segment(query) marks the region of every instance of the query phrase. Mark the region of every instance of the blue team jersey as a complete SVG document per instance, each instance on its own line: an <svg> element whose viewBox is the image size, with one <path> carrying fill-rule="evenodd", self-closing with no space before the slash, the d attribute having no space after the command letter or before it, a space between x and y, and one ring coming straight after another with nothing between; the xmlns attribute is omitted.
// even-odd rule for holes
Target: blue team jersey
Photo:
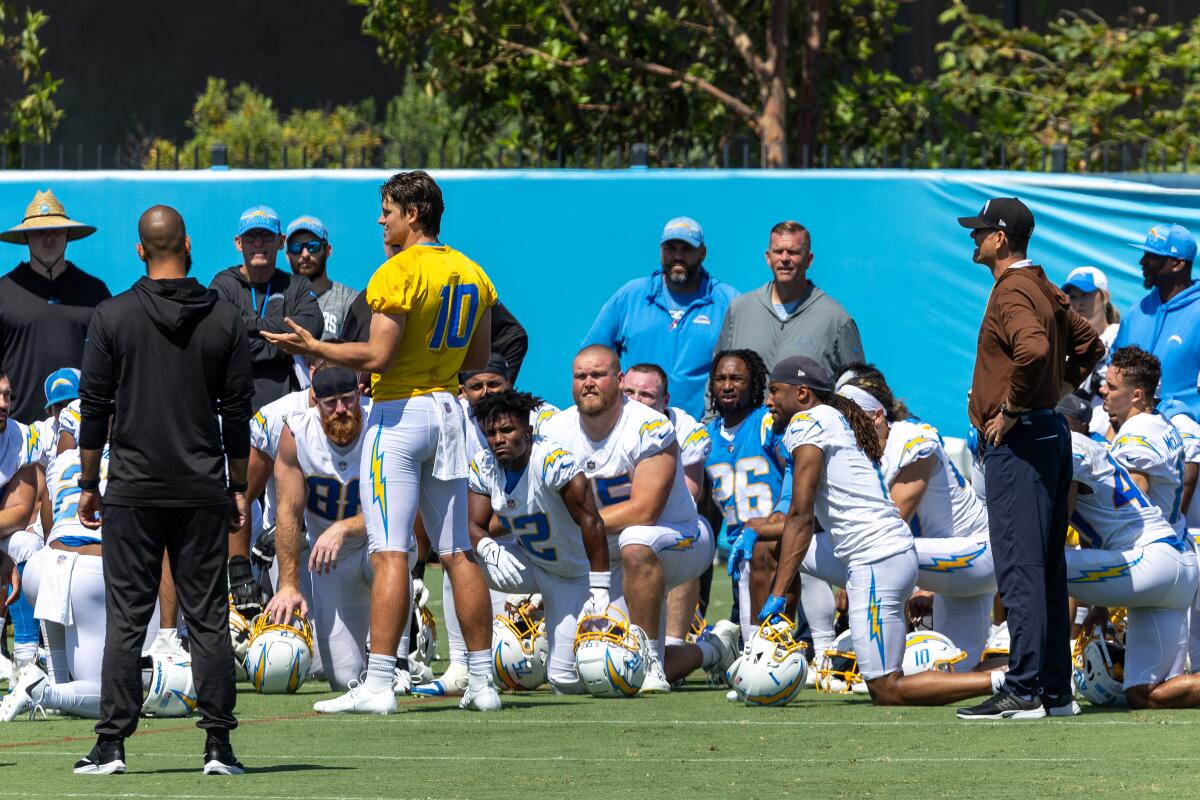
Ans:
<svg viewBox="0 0 1200 800"><path fill-rule="evenodd" d="M707 429L713 445L705 463L706 471L711 481L713 501L723 511L727 541L732 542L739 535L744 524L751 519L770 516L780 495L785 463L780 457L779 436L772 431L772 418L767 408L761 407L747 416L731 437L724 429L720 417L709 422Z"/></svg>

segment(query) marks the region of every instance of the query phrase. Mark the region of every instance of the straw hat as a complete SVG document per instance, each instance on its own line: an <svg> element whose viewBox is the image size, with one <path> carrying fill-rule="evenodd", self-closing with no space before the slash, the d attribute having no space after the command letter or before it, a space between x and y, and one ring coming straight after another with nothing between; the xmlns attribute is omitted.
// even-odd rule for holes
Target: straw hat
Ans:
<svg viewBox="0 0 1200 800"><path fill-rule="evenodd" d="M27 208L22 222L16 226L0 233L0 241L17 244L26 244L28 231L66 229L68 241L81 239L95 232L96 227L69 219L61 202L49 190L37 192Z"/></svg>

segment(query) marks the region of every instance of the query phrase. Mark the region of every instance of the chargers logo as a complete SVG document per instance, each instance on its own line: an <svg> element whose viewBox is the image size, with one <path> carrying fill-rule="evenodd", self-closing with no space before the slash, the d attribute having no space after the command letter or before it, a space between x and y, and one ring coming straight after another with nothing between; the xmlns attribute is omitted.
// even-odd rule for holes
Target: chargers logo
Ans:
<svg viewBox="0 0 1200 800"><path fill-rule="evenodd" d="M543 462L542 474L544 479L549 474L550 470L560 462L564 462L563 466L568 469L572 466L572 458L570 452L560 448L554 450L546 456Z"/></svg>
<svg viewBox="0 0 1200 800"><path fill-rule="evenodd" d="M1140 554L1137 559L1131 562L1124 562L1097 569L1081 570L1082 575L1068 579L1068 583L1082 583L1105 582L1111 579L1127 577L1135 566L1145 557Z"/></svg>
<svg viewBox="0 0 1200 800"><path fill-rule="evenodd" d="M881 663L886 663L885 652L885 645L882 635L881 604L876 594L876 584L873 569L872 571L868 609L868 618L871 641L876 642Z"/></svg>
<svg viewBox="0 0 1200 800"><path fill-rule="evenodd" d="M382 422L377 429L377 433L372 446L370 469L373 499L380 511L384 532L385 543L388 538L388 518L386 496L386 481L382 471L383 457L381 446L381 438L383 426Z"/></svg>
<svg viewBox="0 0 1200 800"><path fill-rule="evenodd" d="M938 572L954 572L969 568L975 560L982 556L987 550L988 545L986 543L980 546L978 550L949 557L933 557L930 564L921 564L919 568L923 570Z"/></svg>
<svg viewBox="0 0 1200 800"><path fill-rule="evenodd" d="M1113 443L1112 448L1114 449L1123 445L1140 445L1145 447L1155 454L1159 453L1143 436L1136 434L1126 434L1118 437Z"/></svg>

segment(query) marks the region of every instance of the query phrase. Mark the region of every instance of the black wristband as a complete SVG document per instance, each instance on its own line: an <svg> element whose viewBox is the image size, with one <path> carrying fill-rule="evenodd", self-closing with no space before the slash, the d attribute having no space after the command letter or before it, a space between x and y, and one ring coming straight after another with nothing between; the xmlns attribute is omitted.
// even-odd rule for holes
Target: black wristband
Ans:
<svg viewBox="0 0 1200 800"><path fill-rule="evenodd" d="M1018 411L1014 411L1008 408L1006 404L1001 404L1000 409L1001 413L1006 417L1011 419L1015 419L1019 417L1023 412Z"/></svg>
<svg viewBox="0 0 1200 800"><path fill-rule="evenodd" d="M228 493L233 493L237 492L244 493L248 490L248 483L229 483L228 488Z"/></svg>
<svg viewBox="0 0 1200 800"><path fill-rule="evenodd" d="M77 479L77 485L81 490L94 492L99 490L100 486L100 479L92 479L90 480L82 478Z"/></svg>

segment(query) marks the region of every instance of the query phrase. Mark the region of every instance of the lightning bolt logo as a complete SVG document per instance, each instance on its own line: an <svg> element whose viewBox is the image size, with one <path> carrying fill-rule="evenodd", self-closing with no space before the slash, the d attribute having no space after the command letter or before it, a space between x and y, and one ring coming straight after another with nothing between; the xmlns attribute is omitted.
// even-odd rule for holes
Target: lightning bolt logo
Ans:
<svg viewBox="0 0 1200 800"><path fill-rule="evenodd" d="M605 660L605 672L611 684L621 695L630 696L637 694L639 687L632 686L624 676L620 667L614 662L611 650L606 649Z"/></svg>
<svg viewBox="0 0 1200 800"><path fill-rule="evenodd" d="M676 541L665 549L674 551L684 551L688 550L695 545L699 538L699 531L691 536L684 534L679 534Z"/></svg>
<svg viewBox="0 0 1200 800"><path fill-rule="evenodd" d="M881 603L877 597L875 575L872 569L868 611L868 617L870 636L871 641L876 642L881 663L886 663L885 652L885 645L883 637L881 614Z"/></svg>
<svg viewBox="0 0 1200 800"><path fill-rule="evenodd" d="M260 427L266 444L269 449L270 446L270 433L264 414L260 411L254 415L252 423Z"/></svg>
<svg viewBox="0 0 1200 800"><path fill-rule="evenodd" d="M39 430L33 425L26 427L26 463L31 462L36 451L40 440Z"/></svg>
<svg viewBox="0 0 1200 800"><path fill-rule="evenodd" d="M639 428L639 436L643 436L652 433L660 428L666 423L666 419L659 419L646 422Z"/></svg>
<svg viewBox="0 0 1200 800"><path fill-rule="evenodd" d="M907 453L912 449L919 445L927 443L936 443L935 439L924 436L919 436L907 441L903 448L903 453Z"/></svg>
<svg viewBox="0 0 1200 800"><path fill-rule="evenodd" d="M1144 558L1144 554L1133 561L1120 563L1098 569L1081 570L1082 575L1068 579L1068 583L1084 583L1103 582L1112 579L1127 577L1133 568Z"/></svg>
<svg viewBox="0 0 1200 800"><path fill-rule="evenodd" d="M1139 444L1147 448L1157 454L1158 452L1143 436L1135 434L1127 434L1118 437L1113 443L1112 448L1114 449L1124 444Z"/></svg>
<svg viewBox="0 0 1200 800"><path fill-rule="evenodd" d="M379 509L384 531L385 543L388 539L388 518L386 496L386 480L383 473L383 454L381 448L381 439L383 426L380 422L372 446L370 468L373 501Z"/></svg>
<svg viewBox="0 0 1200 800"><path fill-rule="evenodd" d="M700 444L709 439L710 437L707 431L702 428L698 428L685 439L684 443L684 447Z"/></svg>
<svg viewBox="0 0 1200 800"><path fill-rule="evenodd" d="M544 478L556 463L563 459L571 459L571 454L567 451L560 448L549 453L545 458L543 462L542 474Z"/></svg>
<svg viewBox="0 0 1200 800"><path fill-rule="evenodd" d="M938 572L955 572L969 568L973 562L986 552L988 546L985 542L978 550L948 557L932 557L930 565L921 564L919 568L923 570Z"/></svg>
<svg viewBox="0 0 1200 800"><path fill-rule="evenodd" d="M172 689L170 691L185 707L189 715L197 710L198 702L196 698L178 690Z"/></svg>

